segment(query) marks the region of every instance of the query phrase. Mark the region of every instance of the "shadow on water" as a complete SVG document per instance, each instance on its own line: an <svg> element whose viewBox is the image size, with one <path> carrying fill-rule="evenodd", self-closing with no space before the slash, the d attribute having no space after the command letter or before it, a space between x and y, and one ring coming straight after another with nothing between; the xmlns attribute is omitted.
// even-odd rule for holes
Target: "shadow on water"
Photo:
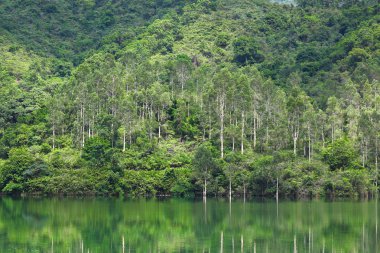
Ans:
<svg viewBox="0 0 380 253"><path fill-rule="evenodd" d="M264 199L247 200L239 199L230 201L226 199L178 199L170 198L148 199L56 198L14 198L0 198L0 252L124 252L294 252L327 252L347 252L380 253L378 241L378 200L360 201L280 201Z"/></svg>

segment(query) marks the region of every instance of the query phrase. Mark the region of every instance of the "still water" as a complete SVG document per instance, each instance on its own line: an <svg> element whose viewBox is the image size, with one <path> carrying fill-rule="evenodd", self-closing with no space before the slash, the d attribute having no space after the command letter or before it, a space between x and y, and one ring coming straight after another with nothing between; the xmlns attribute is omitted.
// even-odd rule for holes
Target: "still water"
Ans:
<svg viewBox="0 0 380 253"><path fill-rule="evenodd" d="M209 199L205 203L201 200L168 199L164 200L79 199L22 199L0 198L0 252L34 252L96 253L119 252L215 252L219 253L242 252L288 252L292 253L347 252L380 253L378 222L379 217L377 201L344 201L336 202L314 201L281 201L277 203L273 201L232 201Z"/></svg>

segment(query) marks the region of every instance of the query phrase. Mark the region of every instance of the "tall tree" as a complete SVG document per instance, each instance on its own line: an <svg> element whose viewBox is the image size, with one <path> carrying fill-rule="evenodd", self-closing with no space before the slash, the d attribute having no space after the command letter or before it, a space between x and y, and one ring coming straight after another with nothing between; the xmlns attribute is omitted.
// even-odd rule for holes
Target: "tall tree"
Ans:
<svg viewBox="0 0 380 253"><path fill-rule="evenodd" d="M207 190L208 180L209 180L211 176L211 172L216 166L216 164L214 160L213 155L209 147L205 144L204 144L200 146L199 146L195 154L193 162L194 167L195 171L195 176L203 181L203 197L207 197Z"/></svg>
<svg viewBox="0 0 380 253"><path fill-rule="evenodd" d="M309 98L298 86L294 86L289 95L287 106L288 106L289 118L289 124L292 135L293 143L293 151L294 155L297 155L297 144L300 137L300 133L303 116L307 108L307 106L309 102Z"/></svg>
<svg viewBox="0 0 380 253"><path fill-rule="evenodd" d="M227 93L228 89L233 82L232 77L232 76L229 70L225 67L217 72L214 76L213 80L214 86L214 91L216 96L217 108L217 112L219 117L220 131L220 152L221 158L224 158L224 137L225 117L225 113L227 98Z"/></svg>
<svg viewBox="0 0 380 253"><path fill-rule="evenodd" d="M244 154L244 144L246 133L246 120L247 110L249 109L250 105L250 99L252 96L252 91L250 85L250 83L248 78L245 74L241 74L237 77L236 86L236 90L237 90L235 98L238 110L241 116L240 124L241 126L241 134L240 138L241 142L241 154Z"/></svg>

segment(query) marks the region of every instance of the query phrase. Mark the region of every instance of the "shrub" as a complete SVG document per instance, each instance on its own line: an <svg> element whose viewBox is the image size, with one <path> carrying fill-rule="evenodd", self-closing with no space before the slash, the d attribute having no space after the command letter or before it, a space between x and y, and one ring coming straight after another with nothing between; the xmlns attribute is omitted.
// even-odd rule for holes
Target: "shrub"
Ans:
<svg viewBox="0 0 380 253"><path fill-rule="evenodd" d="M352 143L349 139L345 138L341 138L328 145L328 147L323 150L323 157L325 161L330 167L331 170L344 169L350 167L355 160L356 158L356 153Z"/></svg>
<svg viewBox="0 0 380 253"><path fill-rule="evenodd" d="M98 168L104 167L109 161L110 160L110 156L108 152L107 152L110 147L110 143L105 140L99 137L93 137L88 139L85 143L82 153L82 158L88 162L89 166L93 167Z"/></svg>

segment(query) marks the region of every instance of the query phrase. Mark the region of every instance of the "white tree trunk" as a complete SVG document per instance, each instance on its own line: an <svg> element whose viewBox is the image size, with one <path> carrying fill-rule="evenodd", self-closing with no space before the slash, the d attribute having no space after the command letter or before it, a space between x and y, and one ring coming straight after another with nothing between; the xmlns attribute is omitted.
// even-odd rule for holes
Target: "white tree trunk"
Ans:
<svg viewBox="0 0 380 253"><path fill-rule="evenodd" d="M299 135L299 133L298 126L294 126L293 133L293 150L295 157L297 154L297 142Z"/></svg>
<svg viewBox="0 0 380 253"><path fill-rule="evenodd" d="M245 252L244 251L244 242L243 235L241 235L241 253Z"/></svg>
<svg viewBox="0 0 380 253"><path fill-rule="evenodd" d="M161 137L161 123L160 112L158 112L158 121L159 125L158 132L158 141L160 141Z"/></svg>
<svg viewBox="0 0 380 253"><path fill-rule="evenodd" d="M246 185L244 182L243 187L243 193L244 203L246 199Z"/></svg>
<svg viewBox="0 0 380 253"><path fill-rule="evenodd" d="M230 176L229 183L229 199L231 202L232 196L232 181Z"/></svg>
<svg viewBox="0 0 380 253"><path fill-rule="evenodd" d="M55 148L55 124L53 124L53 131L52 132L53 136L53 140L51 141L53 141L52 146L53 151Z"/></svg>
<svg viewBox="0 0 380 253"><path fill-rule="evenodd" d="M311 132L310 125L308 125L308 159L310 163L311 160Z"/></svg>
<svg viewBox="0 0 380 253"><path fill-rule="evenodd" d="M223 253L223 232L222 230L221 235L220 249L220 253Z"/></svg>
<svg viewBox="0 0 380 253"><path fill-rule="evenodd" d="M221 157L223 160L224 156L224 105L225 107L224 95L223 95L219 97L220 102L219 100L220 122L220 147Z"/></svg>
<svg viewBox="0 0 380 253"><path fill-rule="evenodd" d="M277 176L276 185L276 199L278 202L279 196L279 181Z"/></svg>
<svg viewBox="0 0 380 253"><path fill-rule="evenodd" d="M206 198L207 194L207 181L205 177L204 182L204 186L203 197Z"/></svg>
<svg viewBox="0 0 380 253"><path fill-rule="evenodd" d="M245 128L244 130L245 124L244 126L245 122L244 116L244 111L242 111L242 122L241 137L241 154L244 154L244 136Z"/></svg>
<svg viewBox="0 0 380 253"><path fill-rule="evenodd" d="M82 147L84 147L85 137L85 130L84 115L84 108L82 104L81 110L82 124Z"/></svg>
<svg viewBox="0 0 380 253"><path fill-rule="evenodd" d="M124 128L123 133L123 152L125 152L126 148L126 131Z"/></svg>
<svg viewBox="0 0 380 253"><path fill-rule="evenodd" d="M257 141L257 122L256 113L254 113L253 126L253 145L254 149L256 149Z"/></svg>
<svg viewBox="0 0 380 253"><path fill-rule="evenodd" d="M209 137L208 135L209 139L210 140L211 140L212 134L212 128L211 117L209 114Z"/></svg>

